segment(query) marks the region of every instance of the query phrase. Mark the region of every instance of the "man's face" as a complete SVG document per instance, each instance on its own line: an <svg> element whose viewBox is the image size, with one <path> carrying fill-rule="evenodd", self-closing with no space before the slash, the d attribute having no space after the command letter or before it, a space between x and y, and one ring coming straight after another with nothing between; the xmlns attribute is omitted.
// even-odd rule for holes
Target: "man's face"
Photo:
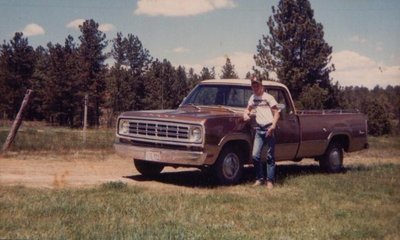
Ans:
<svg viewBox="0 0 400 240"><path fill-rule="evenodd" d="M253 92L257 95L261 95L263 92L263 88L262 84L261 84L257 82L252 82L251 85Z"/></svg>

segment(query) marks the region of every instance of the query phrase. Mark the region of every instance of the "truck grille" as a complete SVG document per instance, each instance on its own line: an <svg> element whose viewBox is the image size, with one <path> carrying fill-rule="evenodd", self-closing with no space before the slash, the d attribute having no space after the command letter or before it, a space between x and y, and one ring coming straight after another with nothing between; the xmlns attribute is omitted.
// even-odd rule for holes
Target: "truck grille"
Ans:
<svg viewBox="0 0 400 240"><path fill-rule="evenodd" d="M150 121L136 120L129 120L129 135L137 137L142 137L160 140L189 140L189 126L182 124L170 123Z"/></svg>

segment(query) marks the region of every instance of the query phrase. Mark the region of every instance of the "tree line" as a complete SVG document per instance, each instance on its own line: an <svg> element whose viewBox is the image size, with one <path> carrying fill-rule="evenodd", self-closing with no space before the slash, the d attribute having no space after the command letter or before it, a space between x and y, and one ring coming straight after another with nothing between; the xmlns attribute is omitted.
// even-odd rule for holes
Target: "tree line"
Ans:
<svg viewBox="0 0 400 240"><path fill-rule="evenodd" d="M85 96L88 96L88 120L89 126L107 125L111 127L116 116L123 111L132 110L167 109L176 108L190 90L201 80L216 78L239 78L229 57L218 76L213 68L203 67L200 73L196 73L193 68L187 69L183 66L174 66L166 59L161 60L153 57L137 36L130 34L126 36L120 33L110 41L106 40L106 35L98 29L98 23L91 19L85 21L80 27L81 34L76 42L72 36L67 36L63 44L49 42L46 47L40 46L34 49L23 35L17 32L11 40L0 45L0 113L2 119L13 119L17 113L21 102L27 89L34 89L34 94L25 118L31 120L43 120L55 125L78 127L83 125ZM358 109L369 116L369 134L379 135L399 132L400 107L400 86L390 86L384 89L377 86L372 90L362 87L341 87L337 82L333 84L329 74L336 69L330 62L332 49L324 39L323 25L315 21L312 8L308 0L281 0L276 7L272 8L273 15L269 17L267 23L269 34L263 36L256 47L257 52L254 57L256 67L250 68L247 77L255 73L265 79L280 81L288 86L298 108L307 109L342 108ZM109 58L113 58L113 65L109 68L105 61ZM111 52L105 52L107 45L111 45Z"/></svg>
<svg viewBox="0 0 400 240"><path fill-rule="evenodd" d="M88 95L88 121L90 126L99 126L101 120L111 126L113 118L123 111L132 110L155 109L165 109L177 107L185 95L201 80L215 78L215 70L204 67L199 75L192 69L187 70L182 66L175 67L167 60L153 59L148 50L144 48L138 37L131 34L124 36L121 32L111 41L112 49L110 53L105 53L105 49L110 42L106 41L106 35L98 30L98 24L93 20L87 20L80 27L81 35L77 44L72 36L68 36L63 44L48 43L46 48L39 46L34 50L22 33L17 32L9 42L4 41L0 48L0 111L2 119L13 119L16 115L22 100L27 89L34 89L34 95L25 117L30 120L44 120L52 124L64 126L78 127L83 124L84 100ZM111 68L106 67L105 60L111 56L115 62Z"/></svg>

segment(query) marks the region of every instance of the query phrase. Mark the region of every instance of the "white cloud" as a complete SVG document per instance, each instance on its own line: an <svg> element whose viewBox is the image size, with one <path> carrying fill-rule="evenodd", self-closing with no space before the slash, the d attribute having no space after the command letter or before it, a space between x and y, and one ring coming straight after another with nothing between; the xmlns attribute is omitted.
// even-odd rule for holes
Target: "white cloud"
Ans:
<svg viewBox="0 0 400 240"><path fill-rule="evenodd" d="M384 47L383 49L383 43L381 42L377 42L379 43L376 43L375 49L378 53L379 52L383 51Z"/></svg>
<svg viewBox="0 0 400 240"><path fill-rule="evenodd" d="M99 30L103 32L108 32L113 30L116 29L114 25L112 24L107 23L105 24L100 24L99 26Z"/></svg>
<svg viewBox="0 0 400 240"><path fill-rule="evenodd" d="M361 37L357 35L353 36L350 38L351 43L352 42L359 43L366 43L369 41L365 38Z"/></svg>
<svg viewBox="0 0 400 240"><path fill-rule="evenodd" d="M25 36L31 36L40 35L44 35L45 33L45 31L43 27L37 24L33 23L26 25L24 29L22 31Z"/></svg>
<svg viewBox="0 0 400 240"><path fill-rule="evenodd" d="M350 41L351 42L359 44L366 45L371 48L374 48L376 52L380 52L383 51L384 47L383 46L383 42L378 42L374 43L363 37L356 35L354 35L349 39Z"/></svg>
<svg viewBox="0 0 400 240"><path fill-rule="evenodd" d="M248 72L252 72L252 68L255 64L253 58L253 54L244 52L236 52L232 53L223 55L225 56L220 56L210 59L209 59L197 64L183 64L187 69L192 68L194 69L196 73L200 73L200 72L204 66L210 68L215 67L216 79L222 74L221 72L223 65L225 65L227 56L231 60L231 64L234 65L235 71L238 74L239 78L244 78Z"/></svg>
<svg viewBox="0 0 400 240"><path fill-rule="evenodd" d="M332 54L332 63L335 65L336 71L332 72L330 76L332 77L334 82L338 81L341 86L363 86L371 89L378 85L381 87L400 85L400 65L396 66L388 66L379 63L367 57L351 51L342 51ZM226 59L228 56L235 67L236 72L240 78L244 78L247 72L252 72L252 68L255 64L253 58L253 54L246 52L234 52L223 56L219 56L196 64L181 64L188 69L192 68L199 74L203 67L215 67L216 77L217 79L221 74L222 66L226 63ZM276 75L274 73L270 73L272 78Z"/></svg>
<svg viewBox="0 0 400 240"><path fill-rule="evenodd" d="M367 57L351 51L343 51L332 54L332 62L337 70L331 73L331 77L333 78L334 82L338 81L341 86L362 86L372 88L378 85L382 87L385 87L389 85L400 85L400 66L386 66L375 61Z"/></svg>
<svg viewBox="0 0 400 240"><path fill-rule="evenodd" d="M84 19L76 19L70 22L66 25L67 28L71 28L77 30L79 30L79 26L82 26L83 24L86 20ZM104 24L99 24L99 28L98 29L103 32L108 32L113 30L117 28L112 24L106 23Z"/></svg>
<svg viewBox="0 0 400 240"><path fill-rule="evenodd" d="M183 47L177 47L173 49L173 52L178 53L185 53L190 51L191 50Z"/></svg>
<svg viewBox="0 0 400 240"><path fill-rule="evenodd" d="M233 0L197 0L193 1L185 0L138 0L137 7L133 13L137 15L162 16L167 16L171 17L182 16L191 16L201 14L219 9L228 8L232 8L237 7Z"/></svg>
<svg viewBox="0 0 400 240"><path fill-rule="evenodd" d="M85 19L76 19L70 22L65 26L68 28L72 28L78 30L79 30L79 26L83 24L85 21Z"/></svg>

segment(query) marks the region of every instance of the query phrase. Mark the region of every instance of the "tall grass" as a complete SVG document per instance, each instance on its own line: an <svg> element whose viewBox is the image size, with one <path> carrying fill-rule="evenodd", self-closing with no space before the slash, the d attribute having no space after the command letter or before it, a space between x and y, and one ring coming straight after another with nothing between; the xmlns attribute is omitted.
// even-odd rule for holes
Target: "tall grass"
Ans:
<svg viewBox="0 0 400 240"><path fill-rule="evenodd" d="M391 149L395 149L400 150L400 136L396 136L387 135L378 137L369 136L368 140L371 146L375 149L384 150Z"/></svg>
<svg viewBox="0 0 400 240"><path fill-rule="evenodd" d="M115 131L112 129L107 129L87 130L86 133L80 130L76 130L67 128L41 127L24 127L18 132L11 148L12 151L54 151L58 152L76 150L86 150L97 149L112 150L112 146L114 139ZM7 137L10 128L0 128L0 143L3 144Z"/></svg>
<svg viewBox="0 0 400 240"><path fill-rule="evenodd" d="M350 168L346 174L327 175L323 174L301 174L287 179L271 191L264 188L255 188L247 184L229 187L199 188L194 191L183 191L159 192L119 182L111 182L95 188L75 190L71 189L56 190L30 189L22 187L0 187L0 238L59 239L398 239L400 235L400 165L382 165L380 166Z"/></svg>
<svg viewBox="0 0 400 240"><path fill-rule="evenodd" d="M90 129L85 133L81 130L66 128L45 126L41 123L31 123L27 122L23 127L21 127L11 148L12 151L53 151L58 152L80 150L95 150L102 149L108 151L112 151L113 147L112 146L115 139L115 129ZM372 150L389 150L393 151L400 150L400 136L384 136L382 137L369 137L369 142ZM6 139L10 128L10 124L2 124L0 127L0 144L2 145Z"/></svg>

